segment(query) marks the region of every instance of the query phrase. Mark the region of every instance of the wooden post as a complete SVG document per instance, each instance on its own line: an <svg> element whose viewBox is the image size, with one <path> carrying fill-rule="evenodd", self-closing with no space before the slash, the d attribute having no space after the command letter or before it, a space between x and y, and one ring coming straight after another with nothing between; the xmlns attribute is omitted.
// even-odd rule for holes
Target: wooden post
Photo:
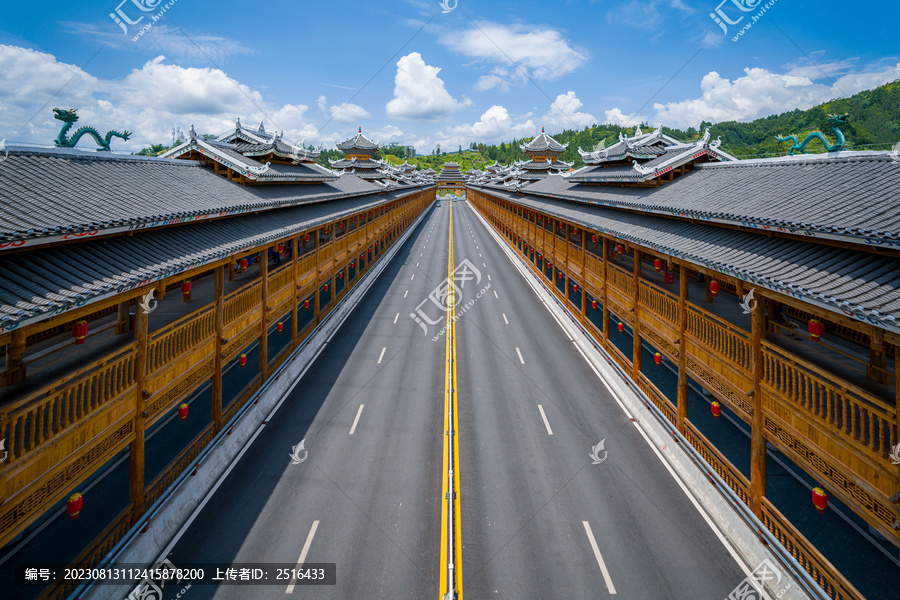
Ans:
<svg viewBox="0 0 900 600"><path fill-rule="evenodd" d="M292 314L291 339L292 348L296 348L297 344L299 315L298 316L299 294L298 282L299 276L299 241L296 236L291 239L293 293L294 297L292 305L291 316Z"/></svg>
<svg viewBox="0 0 900 600"><path fill-rule="evenodd" d="M225 292L224 286L225 276L225 271L233 271L230 261L224 265L214 269L215 317L216 334L215 339L214 370L211 383L211 419L214 425L214 431L217 432L221 430L223 423L223 415L222 411L223 401L223 390L224 334Z"/></svg>
<svg viewBox="0 0 900 600"><path fill-rule="evenodd" d="M636 382L641 369L642 357L642 340L640 332L640 315L639 300L640 294L641 262L641 250L633 249L633 284L634 288L633 293L633 358L632 362L633 370L633 378Z"/></svg>
<svg viewBox="0 0 900 600"><path fill-rule="evenodd" d="M261 249L259 263L261 282L261 336L259 342L259 368L261 375L261 381L265 382L268 376L268 336L269 314L268 301L269 297L268 288L268 247Z"/></svg>
<svg viewBox="0 0 900 600"><path fill-rule="evenodd" d="M582 253L581 257L582 273L581 298L581 320L582 324L586 324L586 307L587 297L585 288L586 278L586 239L587 235L585 230L582 228Z"/></svg>
<svg viewBox="0 0 900 600"><path fill-rule="evenodd" d="M706 301L708 305L714 303L715 297L714 299L710 285L713 280L714 279L708 276L703 277L706 290Z"/></svg>
<svg viewBox="0 0 900 600"><path fill-rule="evenodd" d="M609 336L609 327L610 321L609 316L608 291L608 266L609 240L605 235L602 239L603 259L603 273L602 296L603 309L602 322L602 334L604 347L608 346Z"/></svg>
<svg viewBox="0 0 900 600"><path fill-rule="evenodd" d="M778 332L776 326L777 320L775 314L776 301L772 298L766 297L765 302L768 317L767 318L767 333L774 334Z"/></svg>
<svg viewBox="0 0 900 600"><path fill-rule="evenodd" d="M751 509L758 518L762 518L762 509L766 486L766 442L764 432L764 422L762 404L761 382L763 373L762 341L765 327L763 306L758 302L751 315L752 392L751 403L752 407L751 418L751 460L750 503Z"/></svg>
<svg viewBox="0 0 900 600"><path fill-rule="evenodd" d="M869 377L875 381L881 383L888 383L889 379L886 373L886 356L884 338L884 329L873 325L872 324L870 338L870 361L867 369Z"/></svg>
<svg viewBox="0 0 900 600"><path fill-rule="evenodd" d="M129 495L133 506L131 516L131 526L136 523L146 510L144 493L145 489L145 404L146 364L148 344L148 316L147 312L138 308L135 319L135 334L138 342L134 358L134 377L136 384L133 424L134 438L130 447L130 462Z"/></svg>
<svg viewBox="0 0 900 600"><path fill-rule="evenodd" d="M26 368L23 361L23 355L26 348L26 327L18 327L12 331L10 343L7 349L6 368L2 376L2 385L5 386L16 384L24 380L26 376Z"/></svg>
<svg viewBox="0 0 900 600"><path fill-rule="evenodd" d="M120 335L128 332L129 324L129 308L130 304L129 300L124 302L120 302L117 307L117 319L114 331L115 335Z"/></svg>
<svg viewBox="0 0 900 600"><path fill-rule="evenodd" d="M685 433L685 422L687 415L689 380L686 363L687 359L687 344L685 339L688 321L687 304L689 292L689 284L686 267L679 265L679 321L680 333L678 347L677 399L677 412L676 425L678 430L683 434Z"/></svg>
<svg viewBox="0 0 900 600"><path fill-rule="evenodd" d="M316 267L315 275L316 291L314 295L314 314L315 322L318 324L320 320L320 293L321 289L320 270L320 236L319 229L316 229L314 233L315 237L315 269Z"/></svg>

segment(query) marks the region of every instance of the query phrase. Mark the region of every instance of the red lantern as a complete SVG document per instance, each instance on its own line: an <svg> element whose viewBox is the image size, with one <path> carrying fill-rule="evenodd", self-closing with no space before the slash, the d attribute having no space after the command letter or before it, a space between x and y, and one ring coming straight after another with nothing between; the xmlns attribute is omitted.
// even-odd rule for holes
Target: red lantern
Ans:
<svg viewBox="0 0 900 600"><path fill-rule="evenodd" d="M824 513L828 506L828 496L824 489L817 487L812 490L812 501L816 509L820 514Z"/></svg>
<svg viewBox="0 0 900 600"><path fill-rule="evenodd" d="M182 403L178 409L178 415L181 421L183 421L187 418L189 409L188 404Z"/></svg>
<svg viewBox="0 0 900 600"><path fill-rule="evenodd" d="M276 328L277 332L279 333L283 332L284 326L283 322L278 322Z"/></svg>
<svg viewBox="0 0 900 600"><path fill-rule="evenodd" d="M711 404L711 411L714 418L718 419L721 414L721 404L717 401L714 400Z"/></svg>
<svg viewBox="0 0 900 600"><path fill-rule="evenodd" d="M710 290L713 297L717 296L720 290L720 284L716 281L714 280L710 282Z"/></svg>
<svg viewBox="0 0 900 600"><path fill-rule="evenodd" d="M656 365L660 365L662 362L662 357L661 353L657 352L654 356L654 360Z"/></svg>
<svg viewBox="0 0 900 600"><path fill-rule="evenodd" d="M305 235L304 240L304 244L308 243L310 241L310 237L309 235Z"/></svg>
<svg viewBox="0 0 900 600"><path fill-rule="evenodd" d="M819 342L822 335L824 331L824 326L823 322L817 319L811 319L808 324L808 329L813 341Z"/></svg>
<svg viewBox="0 0 900 600"><path fill-rule="evenodd" d="M662 260L658 259L655 259L654 263L654 267L657 272L661 271L663 265Z"/></svg>
<svg viewBox="0 0 900 600"><path fill-rule="evenodd" d="M665 283L668 284L673 284L674 282L674 273L672 272L667 272L665 275Z"/></svg>
<svg viewBox="0 0 900 600"><path fill-rule="evenodd" d="M597 243L598 239L596 235L593 235L592 237L592 241L595 245Z"/></svg>
<svg viewBox="0 0 900 600"><path fill-rule="evenodd" d="M247 355L242 353L239 357L239 364L241 367L245 367L247 363Z"/></svg>
<svg viewBox="0 0 900 600"><path fill-rule="evenodd" d="M280 255L281 254L284 252L284 245L283 243L279 243L277 247L277 251Z"/></svg>
<svg viewBox="0 0 900 600"><path fill-rule="evenodd" d="M309 307L310 302L307 300L305 301L304 302L304 309L308 309Z"/></svg>
<svg viewBox="0 0 900 600"><path fill-rule="evenodd" d="M618 254L623 254L624 250L624 249L623 245L619 244L620 245L617 245L615 249Z"/></svg>
<svg viewBox="0 0 900 600"><path fill-rule="evenodd" d="M578 286L576 285L573 286L573 291L576 292L578 292Z"/></svg>
<svg viewBox="0 0 900 600"><path fill-rule="evenodd" d="M324 233L326 233L326 235L329 231L329 227L326 225L324 228Z"/></svg>
<svg viewBox="0 0 900 600"><path fill-rule="evenodd" d="M342 271L337 273L337 279L342 279L343 273Z"/></svg>
<svg viewBox="0 0 900 600"><path fill-rule="evenodd" d="M328 284L325 284L323 290L326 292L328 292L329 286Z"/></svg>
<svg viewBox="0 0 900 600"><path fill-rule="evenodd" d="M349 265L350 269L355 268L355 262L351 262Z"/></svg>
<svg viewBox="0 0 900 600"><path fill-rule="evenodd" d="M181 285L181 290L183 297L183 301L186 302L190 301L191 297L192 284L191 281L184 281Z"/></svg>
<svg viewBox="0 0 900 600"><path fill-rule="evenodd" d="M592 301L592 309L597 309L598 304L596 300Z"/></svg>
<svg viewBox="0 0 900 600"><path fill-rule="evenodd" d="M624 323L620 322L618 322L617 326L618 330L620 333L624 332Z"/></svg>
<svg viewBox="0 0 900 600"><path fill-rule="evenodd" d="M240 260L240 269L242 272L246 270L248 266L248 261L245 257Z"/></svg>
<svg viewBox="0 0 900 600"><path fill-rule="evenodd" d="M85 319L77 322L73 325L72 332L73 336L75 339L75 344L78 345L83 344L86 337L88 333L88 323Z"/></svg>
<svg viewBox="0 0 900 600"><path fill-rule="evenodd" d="M538 255L538 260L542 260L542 255Z"/></svg>
<svg viewBox="0 0 900 600"><path fill-rule="evenodd" d="M78 518L79 514L83 507L83 496L79 493L74 493L68 498L66 505L67 514L69 515L70 520L74 520Z"/></svg>

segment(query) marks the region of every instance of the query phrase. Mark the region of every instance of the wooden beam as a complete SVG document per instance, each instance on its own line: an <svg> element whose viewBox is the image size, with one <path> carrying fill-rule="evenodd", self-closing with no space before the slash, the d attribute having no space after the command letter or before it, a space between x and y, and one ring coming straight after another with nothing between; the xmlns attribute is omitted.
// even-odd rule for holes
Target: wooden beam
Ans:
<svg viewBox="0 0 900 600"><path fill-rule="evenodd" d="M134 377L136 384L134 400L134 433L135 437L131 444L130 453L129 494L133 507L131 518L131 525L135 524L146 510L145 500L145 407L146 364L148 344L148 313L138 308L135 318L135 333L138 343L135 351L134 364Z"/></svg>
<svg viewBox="0 0 900 600"><path fill-rule="evenodd" d="M211 419L214 425L214 432L220 431L223 425L223 389L224 333L225 292L224 287L225 271L234 272L229 266L221 266L214 269L215 285L215 341L214 370L211 382L211 392L212 396L211 407Z"/></svg>
<svg viewBox="0 0 900 600"><path fill-rule="evenodd" d="M752 394L751 403L752 407L751 418L751 464L750 499L751 509L758 518L763 518L763 500L766 488L766 442L765 438L761 384L763 373L763 364L762 341L765 330L765 313L761 302L757 300L757 304L751 314L751 354Z"/></svg>
<svg viewBox="0 0 900 600"><path fill-rule="evenodd" d="M129 309L130 303L124 301L118 303L117 310L117 319L114 333L116 335L120 335L128 332L129 316Z"/></svg>
<svg viewBox="0 0 900 600"><path fill-rule="evenodd" d="M298 307L300 299L299 294L299 241L299 237L294 236L291 240L292 273L293 289L293 300L291 313L292 317L291 338L291 342L292 348L296 348L298 341L298 324L299 320Z"/></svg>
<svg viewBox="0 0 900 600"><path fill-rule="evenodd" d="M677 390L676 406L677 408L676 427L682 434L686 433L685 422L687 418L688 407L689 379L686 366L687 356L685 338L688 320L687 306L689 291L689 284L686 267L678 264L679 278L679 324L678 357Z"/></svg>
<svg viewBox="0 0 900 600"><path fill-rule="evenodd" d="M23 355L26 349L26 345L28 326L15 329L11 333L11 338L9 346L7 347L6 368L0 377L0 385L7 386L15 384L24 380L26 376L26 367L23 361Z"/></svg>

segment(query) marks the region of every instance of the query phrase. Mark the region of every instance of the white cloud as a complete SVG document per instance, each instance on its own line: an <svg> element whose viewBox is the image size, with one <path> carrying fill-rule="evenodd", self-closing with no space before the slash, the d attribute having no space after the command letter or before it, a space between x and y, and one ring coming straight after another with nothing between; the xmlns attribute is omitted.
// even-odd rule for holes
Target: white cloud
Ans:
<svg viewBox="0 0 900 600"><path fill-rule="evenodd" d="M446 89L444 82L438 75L442 69L427 65L418 52L414 52L398 60L395 81L394 99L387 103L386 110L389 117L406 120L435 121L473 103L467 99L461 101L454 99Z"/></svg>
<svg viewBox="0 0 900 600"><path fill-rule="evenodd" d="M548 114L544 117L543 124L556 130L571 129L579 131L590 125L597 123L596 117L589 113L577 112L583 106L583 102L577 98L574 91L570 91L565 94L560 94L552 104Z"/></svg>
<svg viewBox="0 0 900 600"><path fill-rule="evenodd" d="M72 65L59 62L51 55L20 47L0 45L0 135L9 141L51 145L61 125L52 115L51 107L78 108L80 119L77 126L92 125L103 132L114 129L132 131L129 141L114 140L113 149L119 151L136 151L150 144L171 142L171 129L176 126L185 131L193 124L197 132L219 134L233 127L235 117L240 116L245 125L264 121L268 130L284 129L287 139L318 143L333 140L334 136L322 137L305 117L308 106L297 104L275 106L267 102L260 93L232 79L219 69L205 68L186 68L165 63L165 58L161 56L132 71L122 80L101 80ZM83 143L79 147L91 148L89 144Z"/></svg>
<svg viewBox="0 0 900 600"><path fill-rule="evenodd" d="M736 120L745 121L796 109L804 110L838 97L849 96L864 90L873 88L900 78L900 64L864 72L847 74L839 78L831 85L817 83L808 76L775 73L761 68L744 68L745 75L732 81L713 71L704 76L701 82L701 95L697 98L663 104L656 103L657 119L669 126L684 128L699 125L703 120L717 122ZM828 64L829 71L842 70L847 66L841 63ZM795 68L792 72L810 73L808 65Z"/></svg>
<svg viewBox="0 0 900 600"><path fill-rule="evenodd" d="M617 125L625 127L629 127L634 126L640 123L648 121L647 117L641 116L632 116L624 114L619 108L613 108L613 109L605 111L605 119L604 123Z"/></svg>
<svg viewBox="0 0 900 600"><path fill-rule="evenodd" d="M94 43L98 42L106 46L121 51L161 54L207 61L211 59L217 62L222 61L233 55L250 54L254 51L231 39L205 34L191 33L190 36L182 31L171 29L163 24L156 24L136 41L131 41L138 27L134 26L130 35L123 35L118 27L110 19L109 26L102 27L92 23L70 22L62 23L68 33L75 34Z"/></svg>
<svg viewBox="0 0 900 600"><path fill-rule="evenodd" d="M339 105L327 106L327 97L323 95L318 98L317 103L320 112L327 115L334 120L343 123L353 123L373 117L370 113L360 106L352 103L343 103Z"/></svg>
<svg viewBox="0 0 900 600"><path fill-rule="evenodd" d="M588 51L571 45L557 30L533 28L522 25L505 25L483 22L467 30L446 33L439 38L439 42L457 52L481 62L494 65L489 74L481 77L476 85L478 90L486 90L495 87L506 89L512 83L526 81L528 76L541 80L554 80L569 74L584 65L588 58Z"/></svg>

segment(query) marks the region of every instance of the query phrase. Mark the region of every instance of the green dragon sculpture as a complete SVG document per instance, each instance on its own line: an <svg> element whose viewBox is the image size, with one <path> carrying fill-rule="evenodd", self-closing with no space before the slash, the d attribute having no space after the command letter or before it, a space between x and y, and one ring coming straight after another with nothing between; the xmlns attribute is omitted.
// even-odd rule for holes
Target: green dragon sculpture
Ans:
<svg viewBox="0 0 900 600"><path fill-rule="evenodd" d="M81 138L86 135L92 136L99 145L98 151L111 151L110 143L113 136L128 140L131 133L127 131L121 133L117 131L108 131L105 137L101 137L98 131L92 127L88 126L79 128L70 138L67 135L68 131L79 118L76 113L77 109L66 110L62 110L58 108L53 109L55 119L65 122L55 141L55 146L59 147L74 148Z"/></svg>
<svg viewBox="0 0 900 600"><path fill-rule="evenodd" d="M830 144L828 140L822 133L817 131L809 134L800 144L796 135L792 135L785 137L776 137L777 142L783 142L792 141L793 144L788 155L794 155L796 151L803 153L807 153L806 148L809 143L817 139L821 141L827 152L835 152L843 150L845 145L845 138L839 127L846 124L850 115L846 113L842 115L830 115L827 123L831 128L837 139L834 145Z"/></svg>

